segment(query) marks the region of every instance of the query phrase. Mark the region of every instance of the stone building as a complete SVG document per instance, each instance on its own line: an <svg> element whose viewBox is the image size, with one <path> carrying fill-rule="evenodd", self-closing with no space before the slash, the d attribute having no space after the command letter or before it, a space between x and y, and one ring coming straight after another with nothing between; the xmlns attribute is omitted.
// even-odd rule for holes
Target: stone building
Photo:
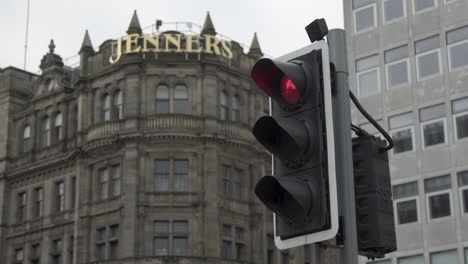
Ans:
<svg viewBox="0 0 468 264"><path fill-rule="evenodd" d="M395 142L395 147L390 154L390 167L393 189L394 209L398 251L375 263L422 264L455 264L468 263L468 89L468 0L344 0L344 22L347 34L348 57L351 87L369 112L389 131ZM378 132L354 109L352 121L374 133Z"/></svg>
<svg viewBox="0 0 468 264"><path fill-rule="evenodd" d="M110 63L109 58L116 55L115 40L104 41L95 51L87 31L79 52L80 64L74 68L65 66L61 57L54 52L55 44L51 41L48 52L40 63L41 75L9 67L0 70L0 115L4 126L0 126L0 255L1 263L235 263L310 263L309 247L279 252L272 243L272 215L254 195L253 189L258 179L271 171L271 158L252 137L251 128L258 117L268 112L268 100L250 80L250 68L262 54L256 35L247 54L237 42L230 42L231 58L208 52L168 52L150 53L138 52L123 54L118 62ZM214 39L217 34L208 13L201 33ZM128 35L143 33L135 12L127 31ZM178 35L185 40L190 35ZM178 32L165 32L176 36Z"/></svg>

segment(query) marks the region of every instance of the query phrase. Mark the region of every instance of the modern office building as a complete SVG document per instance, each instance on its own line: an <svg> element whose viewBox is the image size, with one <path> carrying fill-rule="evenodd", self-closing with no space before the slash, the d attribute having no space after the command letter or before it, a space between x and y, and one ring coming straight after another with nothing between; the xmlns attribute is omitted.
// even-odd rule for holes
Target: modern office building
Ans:
<svg viewBox="0 0 468 264"><path fill-rule="evenodd" d="M396 144L390 155L390 167L393 189L394 209L398 251L389 255L383 260L372 262L382 264L392 263L397 264L421 263L434 264L468 263L468 0L344 0L344 21L346 26L350 81L352 89L369 112L389 131ZM353 122L372 132L377 133L357 111L352 110Z"/></svg>
<svg viewBox="0 0 468 264"><path fill-rule="evenodd" d="M3 124L0 128L0 262L9 264L44 263L52 264L59 263L233 263L310 263L310 248L279 251L273 245L272 215L254 195L253 189L259 178L271 171L271 156L255 141L250 129L258 117L268 112L268 100L250 79L250 69L262 53L256 35L247 53L238 43L226 39L216 32L209 14L200 32L165 31L143 34L136 12L132 18L126 37L103 42L97 50L92 46L90 35L86 32L79 54L80 64L69 68L55 51L53 40L40 64L41 71L39 75L12 67L0 69L0 116ZM184 23L193 30L194 25Z"/></svg>

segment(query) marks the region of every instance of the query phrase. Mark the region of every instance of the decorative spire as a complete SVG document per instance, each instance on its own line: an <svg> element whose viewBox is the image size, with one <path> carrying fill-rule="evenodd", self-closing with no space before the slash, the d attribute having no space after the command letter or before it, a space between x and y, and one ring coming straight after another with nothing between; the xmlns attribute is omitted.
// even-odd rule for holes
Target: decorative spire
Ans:
<svg viewBox="0 0 468 264"><path fill-rule="evenodd" d="M54 52L55 47L56 47L54 43L54 41L52 38L50 41L49 47L48 45L50 54L53 54Z"/></svg>
<svg viewBox="0 0 468 264"><path fill-rule="evenodd" d="M127 34L141 34L142 32L142 31L139 20L137 14L136 10L135 9L129 26L129 27L127 31Z"/></svg>
<svg viewBox="0 0 468 264"><path fill-rule="evenodd" d="M262 57L263 55L263 54L260 47L257 36L257 34L255 31L250 47L250 51L249 49L248 55Z"/></svg>
<svg viewBox="0 0 468 264"><path fill-rule="evenodd" d="M217 34L215 28L211 19L209 11L208 10L203 26L201 33L203 36L203 34L210 35L215 35Z"/></svg>
<svg viewBox="0 0 468 264"><path fill-rule="evenodd" d="M57 68L63 68L64 64L62 58L58 55L53 53L56 47L52 38L48 47L49 49L49 53L48 53L42 58L41 62L40 67L43 72L47 71L48 69Z"/></svg>
<svg viewBox="0 0 468 264"><path fill-rule="evenodd" d="M89 35L88 30L86 30L85 33L85 35L79 52L80 54L85 51L89 51L87 50L94 52L91 41Z"/></svg>

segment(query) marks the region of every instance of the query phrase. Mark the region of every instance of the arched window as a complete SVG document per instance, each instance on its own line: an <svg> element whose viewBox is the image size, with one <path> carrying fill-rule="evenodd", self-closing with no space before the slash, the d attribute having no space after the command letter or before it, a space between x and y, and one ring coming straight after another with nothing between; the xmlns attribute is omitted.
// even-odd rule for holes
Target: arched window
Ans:
<svg viewBox="0 0 468 264"><path fill-rule="evenodd" d="M121 90L117 90L117 91L114 95L114 117L119 120L123 118L123 101L122 94Z"/></svg>
<svg viewBox="0 0 468 264"><path fill-rule="evenodd" d="M232 113L231 118L232 121L239 121L240 119L240 108L239 97L240 96L236 95L232 97L232 102L231 109Z"/></svg>
<svg viewBox="0 0 468 264"><path fill-rule="evenodd" d="M50 146L51 133L50 128L50 118L47 116L43 118L41 124L41 146L44 147Z"/></svg>
<svg viewBox="0 0 468 264"><path fill-rule="evenodd" d="M22 141L21 146L21 153L24 153L30 150L31 144L31 130L29 125L26 125L23 129Z"/></svg>
<svg viewBox="0 0 468 264"><path fill-rule="evenodd" d="M60 141L63 137L63 131L62 127L63 123L63 120L61 112L58 112L55 117L55 137L57 141Z"/></svg>
<svg viewBox="0 0 468 264"><path fill-rule="evenodd" d="M110 119L110 98L108 94L105 94L102 98L102 120L105 121L109 121Z"/></svg>
<svg viewBox="0 0 468 264"><path fill-rule="evenodd" d="M176 113L181 113L185 114L188 113L188 96L187 87L184 85L176 85L174 92L174 97L173 112Z"/></svg>
<svg viewBox="0 0 468 264"><path fill-rule="evenodd" d="M223 90L220 95L220 118L221 120L225 120L227 119L228 109L227 100L227 96L225 92Z"/></svg>
<svg viewBox="0 0 468 264"><path fill-rule="evenodd" d="M169 113L169 88L165 85L159 85L156 90L156 103L155 101L156 107L156 113Z"/></svg>
<svg viewBox="0 0 468 264"><path fill-rule="evenodd" d="M54 86L54 81L52 79L48 79L46 83L47 91L47 92L51 92L53 90Z"/></svg>

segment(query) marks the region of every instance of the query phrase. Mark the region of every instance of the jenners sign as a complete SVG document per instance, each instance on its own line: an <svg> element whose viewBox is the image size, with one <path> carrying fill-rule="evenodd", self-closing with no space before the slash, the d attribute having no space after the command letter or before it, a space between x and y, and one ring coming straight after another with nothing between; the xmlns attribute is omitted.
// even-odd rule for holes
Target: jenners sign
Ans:
<svg viewBox="0 0 468 264"><path fill-rule="evenodd" d="M118 62L123 54L140 53L147 53L151 52L158 53L202 53L213 54L231 59L232 58L231 41L221 40L211 35L188 35L177 33L163 33L158 35L138 34L130 34L125 37L119 38L114 45L116 46L116 50L108 61L112 64Z"/></svg>

